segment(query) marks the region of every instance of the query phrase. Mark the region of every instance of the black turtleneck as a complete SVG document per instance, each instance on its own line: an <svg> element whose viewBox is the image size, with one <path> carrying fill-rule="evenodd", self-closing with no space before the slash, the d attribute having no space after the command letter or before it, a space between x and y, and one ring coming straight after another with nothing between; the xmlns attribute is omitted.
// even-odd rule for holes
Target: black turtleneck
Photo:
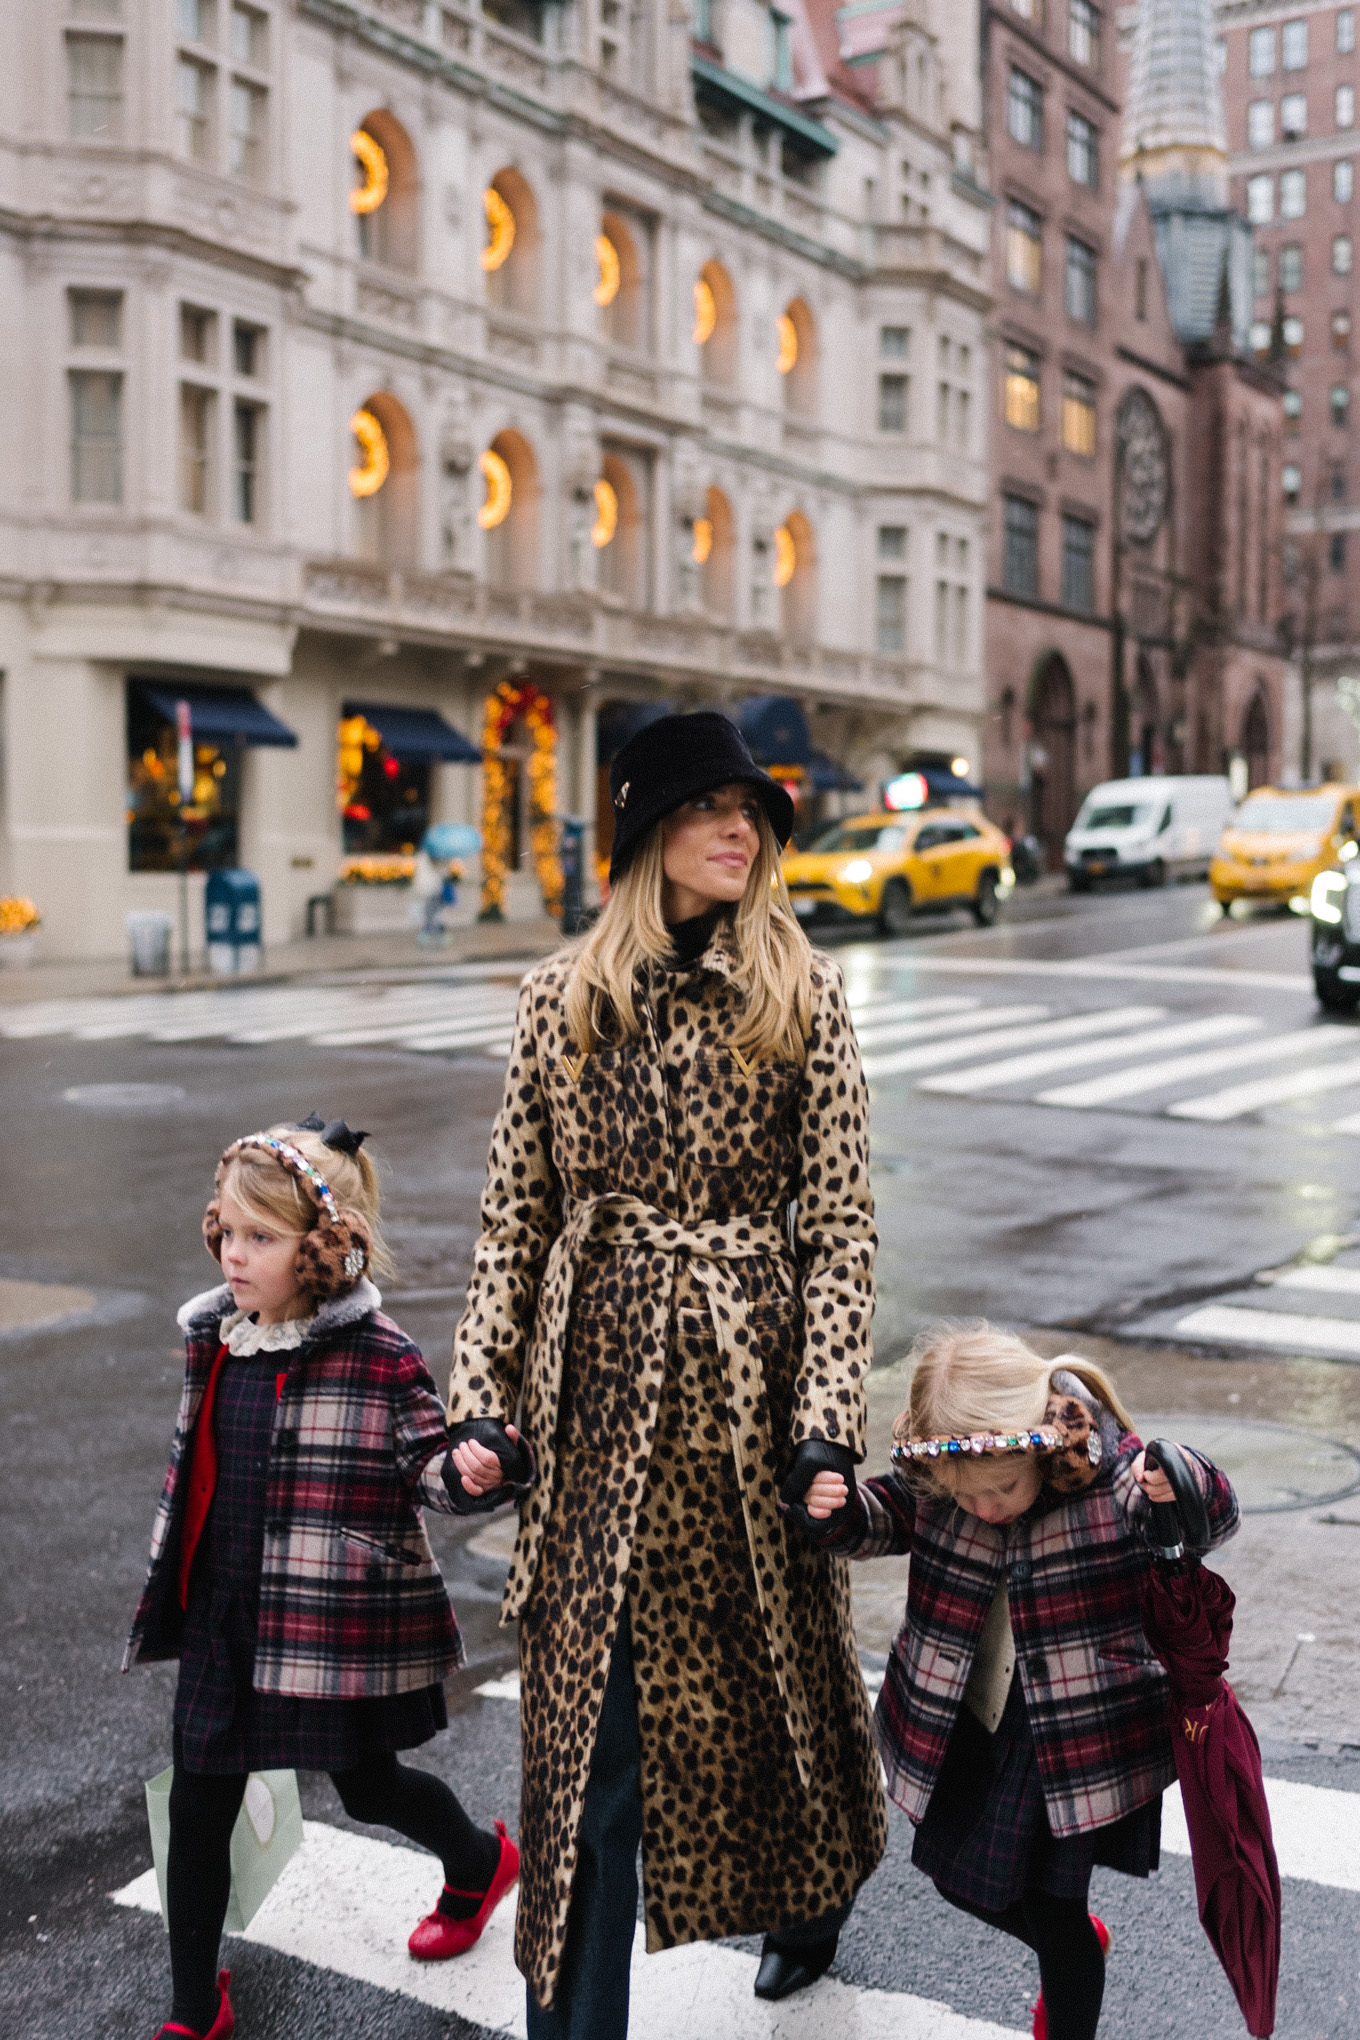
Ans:
<svg viewBox="0 0 1360 2040"><path fill-rule="evenodd" d="M692 964L700 958L710 942L721 912L720 907L713 907L703 914L675 924L669 924L667 931L672 943L678 963L682 966Z"/></svg>

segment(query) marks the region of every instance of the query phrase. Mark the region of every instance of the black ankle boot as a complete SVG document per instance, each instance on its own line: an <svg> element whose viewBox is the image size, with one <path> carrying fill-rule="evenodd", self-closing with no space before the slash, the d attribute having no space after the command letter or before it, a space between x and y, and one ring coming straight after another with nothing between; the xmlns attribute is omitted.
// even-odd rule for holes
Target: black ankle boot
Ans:
<svg viewBox="0 0 1360 2040"><path fill-rule="evenodd" d="M779 1947L776 1936L766 1936L753 1991L758 1998L773 2002L780 2001L813 1984L825 1974L834 1959L838 1944L838 1934L828 1939L789 1950Z"/></svg>

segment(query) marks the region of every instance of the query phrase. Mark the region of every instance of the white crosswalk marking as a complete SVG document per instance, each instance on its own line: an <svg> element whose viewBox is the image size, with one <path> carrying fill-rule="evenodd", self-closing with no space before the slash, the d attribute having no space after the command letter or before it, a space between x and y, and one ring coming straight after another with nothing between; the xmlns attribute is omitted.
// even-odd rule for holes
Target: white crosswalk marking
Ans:
<svg viewBox="0 0 1360 2040"><path fill-rule="evenodd" d="M1186 1055L1043 1092L1037 1102L1052 1106L1089 1109L1210 1076L1255 1062L1326 1052L1356 1039L1351 1030L1321 1025L1210 1052Z"/></svg>
<svg viewBox="0 0 1360 2040"><path fill-rule="evenodd" d="M851 997L848 1002L857 1033L863 1039L863 1028L900 1020L914 1020L974 1009L981 1003L977 998L962 996L937 996L939 997L906 999L890 998L859 999Z"/></svg>
<svg viewBox="0 0 1360 2040"><path fill-rule="evenodd" d="M1108 1040L1088 1042L1008 1058L962 1072L924 1079L920 1088L945 1094L968 1095L987 1089L1024 1082L1066 1068L1242 1034L1259 1029L1264 1023L1251 1016L1221 1015L1133 1033Z"/></svg>
<svg viewBox="0 0 1360 2040"><path fill-rule="evenodd" d="M525 2037L525 1984L513 1964L514 1898L502 1902L477 1945L462 1958L443 1964L418 1964L406 1953L407 1936L438 1895L438 1867L428 1855L309 1821L300 1848L241 1938L311 1965L435 2008L515 2040ZM630 2034L633 2040L819 2040L832 2033L860 2040L1018 2040L1017 2031L960 2014L945 2004L904 1993L858 1988L828 1977L781 2005L766 2005L753 1996L756 1957L708 1942L647 1956L640 1926L632 1957ZM119 1905L159 1913L155 1872L149 1871L112 1895Z"/></svg>
<svg viewBox="0 0 1360 2040"><path fill-rule="evenodd" d="M990 1038L983 1040L982 1014L969 1032L944 1043L864 1057L865 1074L870 1080L969 1059L979 1048L992 1049L1000 1021L1010 1023L1018 1017L1017 1009L992 1008ZM1113 1033L1164 1017L1164 1008L1132 1006L1083 1013L1027 1026L1013 1026L1005 1037L1005 1046L1014 1049L1066 1041L1108 1032Z"/></svg>
<svg viewBox="0 0 1360 2040"><path fill-rule="evenodd" d="M1345 1358L1360 1358L1360 1321L1250 1308L1245 1306L1221 1304L1202 1307L1176 1322L1176 1334L1207 1343L1243 1344L1257 1347L1333 1355Z"/></svg>
<svg viewBox="0 0 1360 2040"><path fill-rule="evenodd" d="M1181 1101L1168 1107L1168 1116L1214 1123L1220 1123L1272 1105L1343 1088L1360 1087L1360 1058L1352 1058L1340 1064L1321 1069L1308 1069L1243 1084L1202 1097Z"/></svg>
<svg viewBox="0 0 1360 2040"><path fill-rule="evenodd" d="M1270 1286L1340 1295L1344 1294L1360 1296L1360 1269L1342 1266L1307 1264L1264 1276L1258 1276L1258 1281L1269 1282Z"/></svg>

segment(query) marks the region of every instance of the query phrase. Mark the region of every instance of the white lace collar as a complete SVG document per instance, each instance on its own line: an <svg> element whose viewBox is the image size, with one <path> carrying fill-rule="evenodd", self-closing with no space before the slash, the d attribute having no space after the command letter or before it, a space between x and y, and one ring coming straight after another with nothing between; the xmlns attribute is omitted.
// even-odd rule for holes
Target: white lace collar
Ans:
<svg viewBox="0 0 1360 2040"><path fill-rule="evenodd" d="M221 1320L220 1337L234 1357L249 1357L260 1353L292 1351L302 1344L315 1325L315 1316L272 1324L261 1324L242 1310L235 1310Z"/></svg>

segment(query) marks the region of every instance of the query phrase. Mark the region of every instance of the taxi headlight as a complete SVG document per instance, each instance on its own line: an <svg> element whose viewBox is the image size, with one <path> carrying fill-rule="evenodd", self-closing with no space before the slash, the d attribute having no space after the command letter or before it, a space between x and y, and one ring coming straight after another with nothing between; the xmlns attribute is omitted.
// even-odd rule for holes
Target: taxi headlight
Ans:
<svg viewBox="0 0 1360 2040"><path fill-rule="evenodd" d="M860 858L852 860L841 868L839 876L842 881L848 883L859 883L872 877L873 869L872 863L867 859Z"/></svg>
<svg viewBox="0 0 1360 2040"><path fill-rule="evenodd" d="M1330 870L1319 873L1312 883L1309 905L1312 916L1317 921L1331 925L1341 924L1343 917L1340 901L1346 890L1346 880L1343 874Z"/></svg>

